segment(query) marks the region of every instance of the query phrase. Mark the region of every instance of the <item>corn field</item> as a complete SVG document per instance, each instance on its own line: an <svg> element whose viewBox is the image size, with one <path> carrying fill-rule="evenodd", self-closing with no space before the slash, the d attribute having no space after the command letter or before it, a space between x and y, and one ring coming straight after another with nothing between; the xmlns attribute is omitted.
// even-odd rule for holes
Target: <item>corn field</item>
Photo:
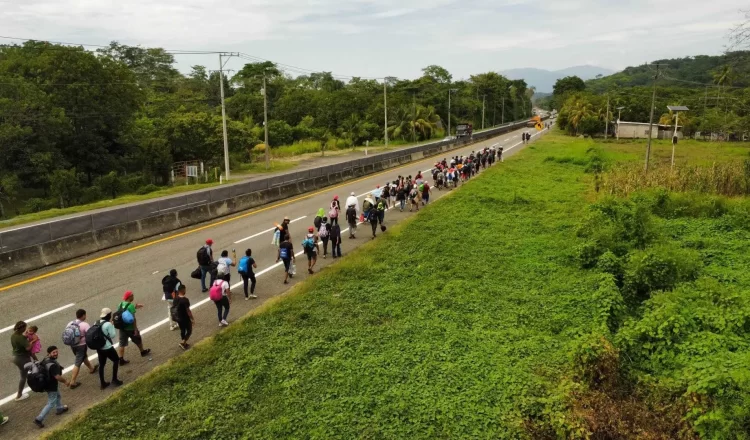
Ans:
<svg viewBox="0 0 750 440"><path fill-rule="evenodd" d="M746 159L742 161L715 163L710 166L691 166L672 169L668 166L658 165L645 172L642 165L633 163L617 165L604 175L601 188L604 192L614 195L625 196L643 189L659 187L678 192L694 192L732 196L750 195L750 160Z"/></svg>

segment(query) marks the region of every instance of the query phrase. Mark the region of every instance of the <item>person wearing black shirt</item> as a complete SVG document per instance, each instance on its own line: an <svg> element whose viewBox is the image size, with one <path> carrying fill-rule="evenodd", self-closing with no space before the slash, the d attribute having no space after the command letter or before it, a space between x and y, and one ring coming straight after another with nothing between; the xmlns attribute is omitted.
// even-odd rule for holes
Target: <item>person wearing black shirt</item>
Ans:
<svg viewBox="0 0 750 440"><path fill-rule="evenodd" d="M194 324L194 320L190 306L190 300L185 296L186 292L186 288L183 284L178 287L178 294L174 301L177 308L177 322L180 329L180 333L181 341L178 345L184 350L189 348L188 340L192 333L192 328Z"/></svg>
<svg viewBox="0 0 750 440"><path fill-rule="evenodd" d="M290 236L285 234L283 241L280 245L276 262L283 261L285 269L285 273L284 284L288 284L288 278L292 276L290 274L291 264L296 261L296 260L292 243L290 241Z"/></svg>
<svg viewBox="0 0 750 440"><path fill-rule="evenodd" d="M48 373L47 375L48 379L46 389L48 399L47 403L40 413L34 420L35 424L40 428L44 427L43 421L54 406L58 416L68 411L68 406L62 404L62 400L59 391L59 382L69 387L69 381L62 376L63 370L57 360L59 353L57 346L51 346L47 348L47 357L41 363L40 368L46 368Z"/></svg>

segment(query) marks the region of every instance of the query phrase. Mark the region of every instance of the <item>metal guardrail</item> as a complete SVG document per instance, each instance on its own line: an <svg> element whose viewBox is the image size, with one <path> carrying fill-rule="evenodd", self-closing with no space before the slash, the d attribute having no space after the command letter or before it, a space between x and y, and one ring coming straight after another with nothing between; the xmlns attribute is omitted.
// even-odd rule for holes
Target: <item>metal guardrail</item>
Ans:
<svg viewBox="0 0 750 440"><path fill-rule="evenodd" d="M365 167L406 157L419 152L436 153L445 146L465 144L461 139L431 142L395 151L380 153L368 157L302 171L288 173L254 181L235 183L207 190L203 190L153 201L147 201L139 204L57 220L35 225L21 227L0 233L0 253L42 244L62 238L93 231L188 208L225 200L251 193L315 178L362 168L366 174ZM474 133L472 140L477 141L523 126L528 121L524 120L503 125Z"/></svg>

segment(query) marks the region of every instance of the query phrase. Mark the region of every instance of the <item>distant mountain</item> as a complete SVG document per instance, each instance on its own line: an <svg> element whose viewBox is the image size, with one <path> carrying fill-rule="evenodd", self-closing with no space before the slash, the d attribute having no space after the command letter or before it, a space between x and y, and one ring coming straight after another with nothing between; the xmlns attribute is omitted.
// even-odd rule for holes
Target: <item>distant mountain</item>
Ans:
<svg viewBox="0 0 750 440"><path fill-rule="evenodd" d="M568 76L577 76L584 80L594 79L598 75L606 76L614 73L614 71L596 66L582 65L584 66L577 66L555 71L546 70L534 68L527 68L511 69L499 72L510 79L524 79L528 85L536 87L537 92L550 93L553 91L553 86L558 79Z"/></svg>

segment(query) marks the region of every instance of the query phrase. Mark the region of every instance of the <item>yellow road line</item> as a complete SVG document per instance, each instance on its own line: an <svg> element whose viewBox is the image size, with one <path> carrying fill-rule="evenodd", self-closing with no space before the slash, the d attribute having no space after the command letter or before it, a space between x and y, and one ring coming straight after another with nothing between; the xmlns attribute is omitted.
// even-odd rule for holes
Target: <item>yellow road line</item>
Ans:
<svg viewBox="0 0 750 440"><path fill-rule="evenodd" d="M83 267L118 256L187 235L263 212L316 196L323 193L345 186L358 183L364 180L384 174L393 172L395 170L428 161L429 157L422 160L413 162L377 173L368 175L358 179L350 180L338 185L330 186L318 191L306 195L291 199L216 222L149 242L86 261L45 274L41 275L6 286L0 288L0 292L24 285ZM489 138L476 143L484 142L492 138Z"/></svg>

